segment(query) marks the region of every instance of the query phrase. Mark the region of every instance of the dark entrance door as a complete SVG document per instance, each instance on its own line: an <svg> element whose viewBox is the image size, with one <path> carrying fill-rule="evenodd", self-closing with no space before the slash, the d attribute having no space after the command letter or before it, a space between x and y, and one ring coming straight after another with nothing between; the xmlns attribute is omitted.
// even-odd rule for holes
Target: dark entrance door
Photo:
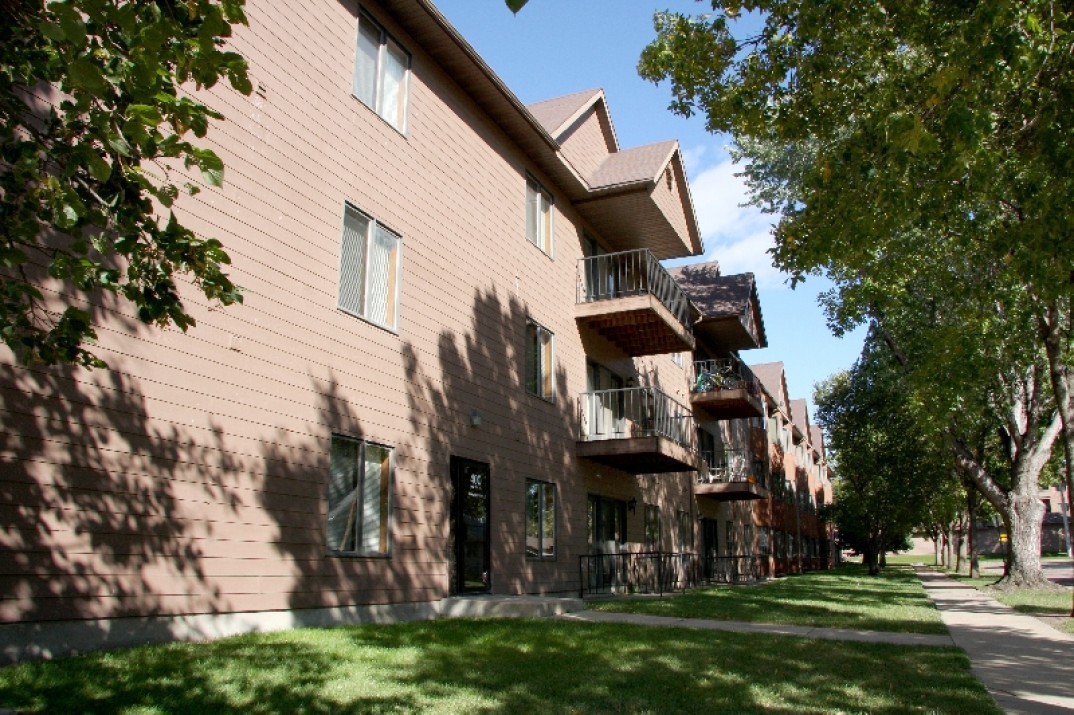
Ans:
<svg viewBox="0 0 1074 715"><path fill-rule="evenodd" d="M703 577L707 580L712 580L716 578L718 573L718 520L705 518L701 522L702 552L702 563Z"/></svg>
<svg viewBox="0 0 1074 715"><path fill-rule="evenodd" d="M487 592L491 589L489 498L490 468L488 464L452 456L451 467L453 490L452 515L452 529L454 537L454 569L452 581L452 592L457 593L476 593Z"/></svg>

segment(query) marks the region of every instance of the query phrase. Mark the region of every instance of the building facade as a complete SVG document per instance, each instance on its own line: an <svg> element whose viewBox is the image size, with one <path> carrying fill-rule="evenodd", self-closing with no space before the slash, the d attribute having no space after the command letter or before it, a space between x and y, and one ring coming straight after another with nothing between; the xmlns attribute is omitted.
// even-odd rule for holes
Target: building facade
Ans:
<svg viewBox="0 0 1074 715"><path fill-rule="evenodd" d="M758 381L741 387L746 408L698 410L698 379L728 365L745 375L738 350L764 346L764 332L752 277L711 276L732 291L732 315L660 261L701 255L703 249L677 142L621 148L601 90L582 92L524 107L427 0L293 3L259 0L248 3L249 27L237 28L232 45L249 60L255 90L248 98L219 87L202 98L226 117L209 135L227 168L226 183L177 204L186 225L225 244L246 302L221 310L190 290L183 298L198 325L188 333L147 328L123 305L101 295L84 298L101 325L97 350L108 370L24 367L2 354L2 576L0 624L7 660L155 639L204 637L255 629L433 615L438 600L463 593L574 594L618 577L606 558L580 569L587 554L678 553L678 578L688 581L723 557L756 557L801 554L820 529L807 521L784 539L792 508L774 498L772 473L814 492L822 482L810 436ZM801 458L771 463L772 414L807 447ZM745 482L730 479L744 463L756 469Z"/></svg>

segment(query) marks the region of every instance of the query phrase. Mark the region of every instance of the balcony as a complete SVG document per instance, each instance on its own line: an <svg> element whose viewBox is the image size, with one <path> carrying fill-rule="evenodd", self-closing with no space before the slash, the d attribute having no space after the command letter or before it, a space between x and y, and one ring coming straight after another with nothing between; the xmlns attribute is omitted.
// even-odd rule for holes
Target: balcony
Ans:
<svg viewBox="0 0 1074 715"><path fill-rule="evenodd" d="M578 266L578 287L576 320L598 332L631 357L687 351L693 349L695 344L691 326L697 317L696 310L673 278L647 248L625 252L601 255L580 259Z"/></svg>
<svg viewBox="0 0 1074 715"><path fill-rule="evenodd" d="M732 501L766 499L769 495L764 485L766 481L766 470L764 461L753 457L747 450L737 449L728 449L723 451L707 452L702 455L706 468L698 473L694 491L697 496L704 496L720 501Z"/></svg>
<svg viewBox="0 0 1074 715"><path fill-rule="evenodd" d="M634 474L699 471L703 466L695 448L696 431L692 415L686 407L654 387L633 387L583 393L580 397L580 412L582 440L577 443L577 456Z"/></svg>
<svg viewBox="0 0 1074 715"><path fill-rule="evenodd" d="M761 385L750 369L737 358L727 358L715 360L695 361L695 380L691 388L691 406L701 419L719 420L760 417L765 414L761 398Z"/></svg>

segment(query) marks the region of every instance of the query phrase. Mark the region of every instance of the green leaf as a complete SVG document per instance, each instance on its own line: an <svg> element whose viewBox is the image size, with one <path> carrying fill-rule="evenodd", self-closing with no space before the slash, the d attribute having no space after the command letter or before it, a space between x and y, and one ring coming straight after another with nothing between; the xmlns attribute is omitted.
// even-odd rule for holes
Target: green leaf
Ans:
<svg viewBox="0 0 1074 715"><path fill-rule="evenodd" d="M223 178L224 166L223 162L215 153L210 150L199 149L194 151L198 165L206 182L212 186L221 186L223 182Z"/></svg>
<svg viewBox="0 0 1074 715"><path fill-rule="evenodd" d="M512 12L516 14L527 4L528 0L505 0L506 5Z"/></svg>
<svg viewBox="0 0 1074 715"><path fill-rule="evenodd" d="M92 95L99 95L104 93L109 85L101 71L100 67L86 58L79 58L72 61L68 66L67 76L70 83L74 88L81 89Z"/></svg>
<svg viewBox="0 0 1074 715"><path fill-rule="evenodd" d="M132 148L124 136L120 133L113 133L108 136L107 141L108 145L112 147L115 151L124 156L129 157L132 155Z"/></svg>
<svg viewBox="0 0 1074 715"><path fill-rule="evenodd" d="M97 181L103 183L107 181L110 177L112 172L112 166L102 157L95 151L91 149L86 155L86 159L87 169L92 177Z"/></svg>
<svg viewBox="0 0 1074 715"><path fill-rule="evenodd" d="M48 10L56 17L66 39L71 44L80 48L86 44L86 26L80 13L69 4L61 2L53 2L48 5Z"/></svg>

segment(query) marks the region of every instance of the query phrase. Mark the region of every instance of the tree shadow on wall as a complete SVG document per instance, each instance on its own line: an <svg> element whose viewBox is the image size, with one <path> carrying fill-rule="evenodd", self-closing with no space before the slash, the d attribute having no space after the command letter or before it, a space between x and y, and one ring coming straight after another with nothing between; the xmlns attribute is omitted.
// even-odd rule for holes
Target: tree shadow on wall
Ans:
<svg viewBox="0 0 1074 715"><path fill-rule="evenodd" d="M577 400L558 355L555 361L552 398L547 400L526 391L526 326L530 317L524 304L513 296L505 300L491 291L474 292L471 330L459 334L446 330L438 333L436 363L413 343L403 343L403 353L411 427L416 439L414 454L423 454L432 490L429 514L436 518L430 543L440 543L429 557L451 561L450 507L452 490L449 466L452 455L489 463L492 483L490 491L493 547L494 591L534 590L534 578L557 582L566 589L565 580L577 577L573 569L564 569L565 557L558 566L526 562L525 479L562 483L562 475L573 468L573 446L577 437ZM572 502L558 489L557 549L573 540L572 525L578 524L585 505ZM537 577L529 569L543 569Z"/></svg>
<svg viewBox="0 0 1074 715"><path fill-rule="evenodd" d="M76 368L29 368L5 363L0 366L0 406L4 427L0 435L0 508L3 526L0 537L4 567L0 581L0 620L6 622L131 616L174 611L184 594L193 594L206 611L213 608L220 593L208 582L202 543L213 536L214 523L173 520L172 514L200 502L211 502L233 512L241 501L210 473L192 466L210 461L221 474L230 468L220 431L200 436L201 444L179 425L147 418L147 397L138 378L124 371L124 361L116 358L112 369L88 371ZM165 637L146 628L146 637ZM13 657L10 645L3 656Z"/></svg>

